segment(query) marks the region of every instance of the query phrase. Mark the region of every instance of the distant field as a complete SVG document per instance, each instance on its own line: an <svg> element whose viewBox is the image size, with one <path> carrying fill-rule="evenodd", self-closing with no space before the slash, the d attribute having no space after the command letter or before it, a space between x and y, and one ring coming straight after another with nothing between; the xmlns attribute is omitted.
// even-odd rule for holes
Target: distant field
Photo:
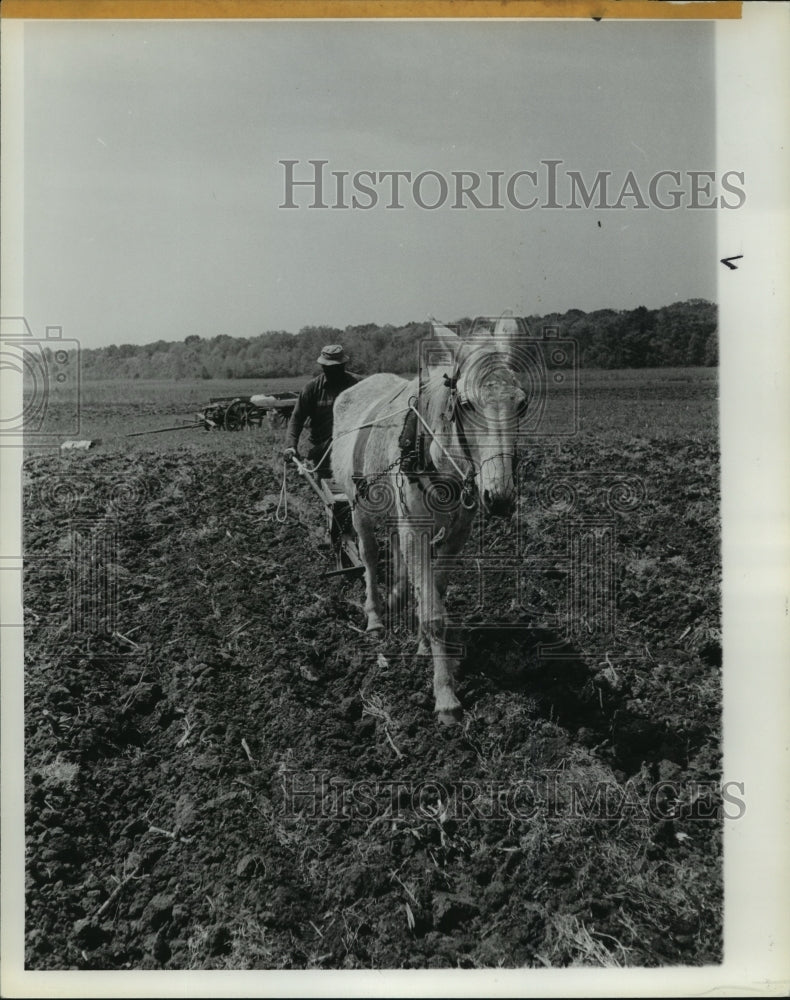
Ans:
<svg viewBox="0 0 790 1000"><path fill-rule="evenodd" d="M251 445L259 449L263 437L272 437L269 427L246 435L208 434L200 429L127 439L122 435L193 421L196 413L212 397L299 390L310 376L279 379L229 380L103 380L83 382L80 391L80 437L101 437L106 445L123 443L123 448L169 450L186 445L237 450ZM718 422L718 368L664 368L613 371L583 370L579 373L578 431L608 438L649 437L716 437ZM50 427L65 426L59 417L74 412L74 397L55 396L49 408ZM552 397L565 412L567 391Z"/></svg>

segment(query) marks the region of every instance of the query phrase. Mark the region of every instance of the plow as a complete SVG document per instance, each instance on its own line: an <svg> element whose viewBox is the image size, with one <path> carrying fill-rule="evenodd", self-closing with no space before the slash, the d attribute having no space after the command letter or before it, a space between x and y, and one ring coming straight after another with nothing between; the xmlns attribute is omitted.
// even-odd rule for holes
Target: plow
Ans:
<svg viewBox="0 0 790 1000"><path fill-rule="evenodd" d="M351 505L347 496L331 478L318 477L312 467L295 456L291 460L300 476L310 487L319 500L324 511L327 537L332 549L334 560L334 567L323 574L323 576L356 576L364 574L364 566L359 551L351 516Z"/></svg>

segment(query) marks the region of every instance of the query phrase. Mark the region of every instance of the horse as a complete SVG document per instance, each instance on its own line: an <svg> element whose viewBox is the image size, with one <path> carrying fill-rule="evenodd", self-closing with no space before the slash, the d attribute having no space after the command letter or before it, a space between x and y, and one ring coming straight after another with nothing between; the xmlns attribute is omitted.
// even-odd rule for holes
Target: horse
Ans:
<svg viewBox="0 0 790 1000"><path fill-rule="evenodd" d="M383 605L376 572L379 550L375 527L384 520L390 523L394 585L388 599L390 613L399 607L411 580L417 601L418 656L432 656L435 711L439 723L451 726L462 718L461 705L455 693L455 661L448 649L444 599L453 558L458 555L469 537L480 506L486 514L509 519L516 501L515 469L518 422L529 400L519 383L512 346L518 331L516 319L506 313L483 336L464 340L450 328L432 319L433 336L421 344L418 377L411 381L386 373L372 375L344 391L335 401L332 449L333 477L352 501L352 517L365 573L367 632L379 635L384 630Z"/></svg>

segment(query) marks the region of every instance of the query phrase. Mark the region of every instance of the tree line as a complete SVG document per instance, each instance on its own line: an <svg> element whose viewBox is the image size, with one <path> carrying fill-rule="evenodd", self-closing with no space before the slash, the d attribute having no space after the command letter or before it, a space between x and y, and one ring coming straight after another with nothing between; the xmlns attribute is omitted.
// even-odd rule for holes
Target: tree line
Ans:
<svg viewBox="0 0 790 1000"><path fill-rule="evenodd" d="M169 342L161 340L145 345L122 344L81 351L82 373L85 378L166 378L170 379L255 378L265 379L309 374L317 369L316 360L324 343L342 343L351 358L350 369L363 375L383 371L405 374L416 372L419 341L430 334L428 321L397 326L368 323L340 329L328 326L306 326L295 335L286 331L268 331L252 338L236 337L223 333L208 338L191 333L183 341ZM705 300L694 299L651 310L643 306L630 310L605 309L587 313L578 309L526 318L532 336L539 336L545 327L557 328L559 335L577 341L580 367L608 369L651 367L715 366L718 362L717 306ZM462 333L470 329L474 320L466 316L454 322Z"/></svg>

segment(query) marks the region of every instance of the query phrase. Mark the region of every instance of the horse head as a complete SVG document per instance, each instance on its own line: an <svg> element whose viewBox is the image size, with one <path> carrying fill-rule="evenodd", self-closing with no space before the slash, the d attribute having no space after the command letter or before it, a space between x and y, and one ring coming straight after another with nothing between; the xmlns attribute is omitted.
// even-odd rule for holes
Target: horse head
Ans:
<svg viewBox="0 0 790 1000"><path fill-rule="evenodd" d="M434 336L446 350L437 352L444 363L433 366L434 410L440 409L441 432L431 445L431 457L437 467L447 469L448 454L456 461L456 468L465 462L465 473L473 471L481 500L487 513L510 518L515 507L516 491L514 475L519 422L527 405L527 395L520 386L513 357L513 346L518 333L517 321L508 313L496 320L493 331L464 340L445 327L434 326ZM437 387L436 376L441 376L442 384ZM451 356L452 364L448 371L448 361Z"/></svg>

